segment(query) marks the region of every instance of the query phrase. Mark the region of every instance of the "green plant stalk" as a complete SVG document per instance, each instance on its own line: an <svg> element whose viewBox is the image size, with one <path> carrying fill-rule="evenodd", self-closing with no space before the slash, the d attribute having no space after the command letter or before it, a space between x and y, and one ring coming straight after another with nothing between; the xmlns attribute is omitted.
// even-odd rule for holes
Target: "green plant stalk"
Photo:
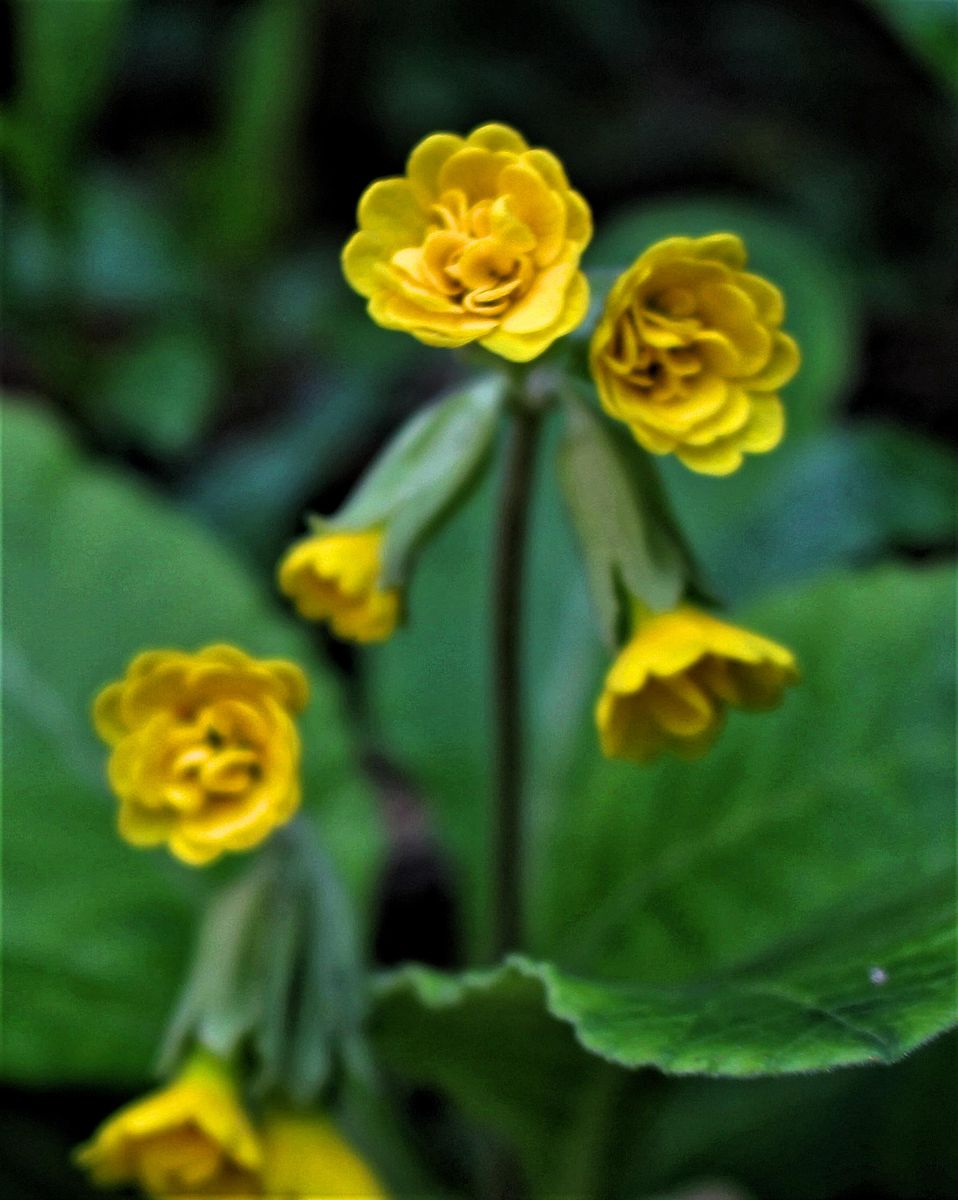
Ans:
<svg viewBox="0 0 958 1200"><path fill-rule="evenodd" d="M523 855L524 727L521 672L523 592L526 536L541 411L520 394L513 403L497 525L493 585L493 671L495 758L494 793L494 932L493 953L496 960L521 947L523 931L521 874Z"/></svg>

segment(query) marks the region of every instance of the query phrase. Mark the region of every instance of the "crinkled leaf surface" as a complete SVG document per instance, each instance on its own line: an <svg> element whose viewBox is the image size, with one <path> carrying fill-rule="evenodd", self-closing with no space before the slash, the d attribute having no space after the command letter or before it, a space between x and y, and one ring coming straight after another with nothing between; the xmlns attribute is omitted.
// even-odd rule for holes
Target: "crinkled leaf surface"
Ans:
<svg viewBox="0 0 958 1200"><path fill-rule="evenodd" d="M130 477L85 461L50 418L16 403L4 411L5 571L4 715L5 721L4 905L5 999L3 1071L7 1078L40 1082L141 1080L150 1066L193 941L195 920L204 897L230 864L199 872L178 864L164 851L135 850L121 842L115 831L115 805L105 781L105 752L91 730L88 713L94 691L119 673L133 653L151 646L197 647L215 640L232 641L255 654L293 658L309 670L312 700L300 721L304 747L304 793L331 853L358 898L366 896L379 845L375 816L355 768L334 682L317 661L304 636L282 617L258 584L215 541Z"/></svg>
<svg viewBox="0 0 958 1200"><path fill-rule="evenodd" d="M504 1026L535 996L591 1051L619 1064L658 1066L668 1071L750 1075L894 1060L955 1021L952 575L949 569L891 567L816 581L733 616L796 649L805 678L775 714L733 714L716 748L699 763L663 762L645 770L600 759L589 713L603 665L579 579L546 485L540 495L532 535L529 674L533 765L528 831L528 958L490 974L451 979L416 970L384 985L381 1014L391 1049L425 1008L451 1021L482 1006L489 1027ZM373 662L380 719L399 759L423 786L463 868L476 936L482 945L488 769L484 679L475 631L484 627L486 598L469 564L482 561L490 533L481 503L431 547L412 592L413 625ZM415 733L418 720L444 748Z"/></svg>

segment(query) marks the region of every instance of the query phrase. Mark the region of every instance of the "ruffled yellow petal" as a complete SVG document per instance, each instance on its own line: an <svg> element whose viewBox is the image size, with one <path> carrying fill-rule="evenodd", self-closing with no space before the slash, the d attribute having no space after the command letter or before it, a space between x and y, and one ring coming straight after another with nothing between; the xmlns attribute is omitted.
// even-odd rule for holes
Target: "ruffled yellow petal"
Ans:
<svg viewBox="0 0 958 1200"><path fill-rule="evenodd" d="M351 1200L386 1200L386 1193L374 1173L339 1133L330 1121L318 1115L283 1113L274 1113L267 1117L262 1132L264 1152L263 1179L266 1196L296 1196L300 1200L331 1200L335 1197Z"/></svg>
<svg viewBox="0 0 958 1200"><path fill-rule="evenodd" d="M584 287L577 264L591 233L591 215L583 198L571 189L560 162L546 150L530 149L518 132L501 124L486 124L463 138L445 132L427 137L409 156L406 177L378 181L366 192L359 206L359 228L343 249L343 271L350 285L367 299L370 317L383 327L407 332L428 345L453 348L479 340L489 349L515 361L530 361L571 328L570 315L582 320Z"/></svg>
<svg viewBox="0 0 958 1200"><path fill-rule="evenodd" d="M596 721L604 754L643 763L666 751L690 759L704 754L720 732L728 706L756 710L776 706L787 686L799 678L794 656L787 649L762 636L719 620L686 604L671 612L655 614L642 611L637 617L633 635L610 668L596 707Z"/></svg>
<svg viewBox="0 0 958 1200"><path fill-rule="evenodd" d="M764 453L777 446L784 432L784 415L776 393L799 368L799 351L793 339L778 327L784 316L784 302L778 287L745 269L746 253L740 237L722 233L696 239L681 237L668 238L647 249L613 285L590 345L590 364L602 405L611 416L628 424L639 443L655 454L675 453L690 469L713 475L729 474L741 465L744 453Z"/></svg>
<svg viewBox="0 0 958 1200"><path fill-rule="evenodd" d="M138 1185L152 1194L261 1195L261 1144L242 1107L230 1073L224 1065L204 1052L196 1052L178 1077L165 1088L120 1110L99 1128L91 1141L77 1150L75 1160L89 1172L94 1182L103 1186Z"/></svg>

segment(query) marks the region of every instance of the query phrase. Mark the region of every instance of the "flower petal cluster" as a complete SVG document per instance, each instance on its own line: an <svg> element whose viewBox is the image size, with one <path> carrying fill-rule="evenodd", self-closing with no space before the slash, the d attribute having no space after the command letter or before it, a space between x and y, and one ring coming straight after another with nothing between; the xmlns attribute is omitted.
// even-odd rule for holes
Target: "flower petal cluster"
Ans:
<svg viewBox="0 0 958 1200"><path fill-rule="evenodd" d="M137 1185L153 1197L188 1197L260 1195L261 1144L242 1106L228 1067L209 1054L197 1051L170 1085L119 1110L98 1129L91 1141L76 1152L76 1160L100 1186Z"/></svg>
<svg viewBox="0 0 958 1200"><path fill-rule="evenodd" d="M112 749L108 777L120 801L119 831L126 840L139 847L167 843L175 855L190 865L207 864L223 852L249 849L293 816L300 803L299 767L300 741L292 716L304 707L309 693L305 675L295 664L280 660L257 660L230 645L213 645L194 653L163 649L142 653L131 662L124 677L103 689L94 703L94 721L97 732Z"/></svg>
<svg viewBox="0 0 958 1200"><path fill-rule="evenodd" d="M342 638L362 642L383 641L393 633L400 615L401 599L399 589L381 589L378 584L381 570L383 534L378 530L324 532L311 536L295 544L279 564L278 578L281 591L292 599L300 615L307 619L328 621L336 634Z"/></svg>
<svg viewBox="0 0 958 1200"><path fill-rule="evenodd" d="M380 326L406 331L431 346L457 347L473 341L511 361L529 361L582 321L588 305L588 287L578 261L591 235L591 216L586 202L569 184L559 159L544 149L530 148L520 134L505 125L487 124L462 137L442 132L428 137L411 152L405 175L377 181L364 192L358 208L358 230L343 249L343 268L349 284L369 301L368 312Z"/></svg>
<svg viewBox="0 0 958 1200"><path fill-rule="evenodd" d="M763 636L719 620L691 606L686 605L662 614L639 613L633 634L609 670L596 709L596 720L604 755L643 763L666 751L691 760L708 751L720 731L728 706L757 711L777 706L786 686L799 679L795 658L789 650Z"/></svg>
<svg viewBox="0 0 958 1200"><path fill-rule="evenodd" d="M782 293L767 280L745 270L747 255L740 237L724 233L700 238L676 237L665 239L646 250L614 284L591 342L590 364L604 409L628 425L641 446L655 454L675 453L685 465L698 472L723 476L739 468L744 454L771 451L782 439L786 423L778 391L795 374L801 358L795 341L780 329L785 314Z"/></svg>
<svg viewBox="0 0 958 1200"><path fill-rule="evenodd" d="M376 1177L328 1119L317 1114L276 1112L266 1117L262 1131L264 1161L263 1174L266 1195L297 1197L303 1200L326 1200L331 1197L349 1197L358 1200L385 1200L386 1193Z"/></svg>

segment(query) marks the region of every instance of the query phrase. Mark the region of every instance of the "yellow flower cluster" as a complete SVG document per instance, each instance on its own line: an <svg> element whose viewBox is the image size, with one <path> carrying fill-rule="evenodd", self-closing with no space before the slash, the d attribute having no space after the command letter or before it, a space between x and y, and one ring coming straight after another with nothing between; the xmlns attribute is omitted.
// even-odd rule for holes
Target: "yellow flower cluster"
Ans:
<svg viewBox="0 0 958 1200"><path fill-rule="evenodd" d="M341 637L361 642L381 641L389 637L394 630L400 613L400 592L396 589L380 589L379 582L381 567L382 533L376 529L356 532L333 532L311 536L294 545L280 563L278 577L280 590L292 599L300 615L309 620L328 620L335 633Z"/></svg>
<svg viewBox="0 0 958 1200"><path fill-rule="evenodd" d="M529 361L581 322L588 305L588 287L578 261L592 233L588 204L571 188L559 159L544 149L530 148L520 134L505 125L487 124L462 137L441 132L426 138L410 154L405 176L376 181L363 193L358 210L359 229L343 251L343 268L350 285L368 300L370 317L385 328L405 330L429 345L455 347L474 341L512 361Z"/></svg>
<svg viewBox="0 0 958 1200"><path fill-rule="evenodd" d="M610 668L595 712L602 748L606 755L644 763L666 750L685 758L695 758L705 753L718 735L728 706L752 710L770 709L779 702L786 686L798 680L797 664L791 652L767 638L719 620L686 604L675 610L657 615L641 609L637 613L633 635Z"/></svg>
<svg viewBox="0 0 958 1200"><path fill-rule="evenodd" d="M228 1200L251 1196L274 1200L281 1196L306 1200L329 1200L333 1197L348 1197L352 1200L385 1200L386 1193L372 1172L327 1119L317 1114L270 1112L256 1129L244 1110L233 1075L225 1064L206 1052L195 1052L179 1075L168 1086L114 1114L76 1154L77 1161L100 1186L136 1185L156 1200L191 1200L213 1196Z"/></svg>
<svg viewBox="0 0 958 1200"><path fill-rule="evenodd" d="M780 329L785 307L780 291L764 279L745 270L747 253L741 239L728 233L699 238L673 237L647 249L614 284L591 343L591 369L605 411L628 425L641 446L655 454L673 453L692 470L721 476L739 468L744 454L773 450L784 434L784 413L777 391L796 373L800 356L794 340Z"/></svg>
<svg viewBox="0 0 958 1200"><path fill-rule="evenodd" d="M152 650L133 659L124 677L102 689L93 707L96 731L112 749L108 777L120 800L119 832L132 845L153 846L166 842L177 857L194 866L208 863L225 851L247 850L293 816L300 803L299 767L300 741L292 716L305 706L309 690L304 673L294 663L278 660L260 661L229 645L214 645L192 654L174 650Z"/></svg>

